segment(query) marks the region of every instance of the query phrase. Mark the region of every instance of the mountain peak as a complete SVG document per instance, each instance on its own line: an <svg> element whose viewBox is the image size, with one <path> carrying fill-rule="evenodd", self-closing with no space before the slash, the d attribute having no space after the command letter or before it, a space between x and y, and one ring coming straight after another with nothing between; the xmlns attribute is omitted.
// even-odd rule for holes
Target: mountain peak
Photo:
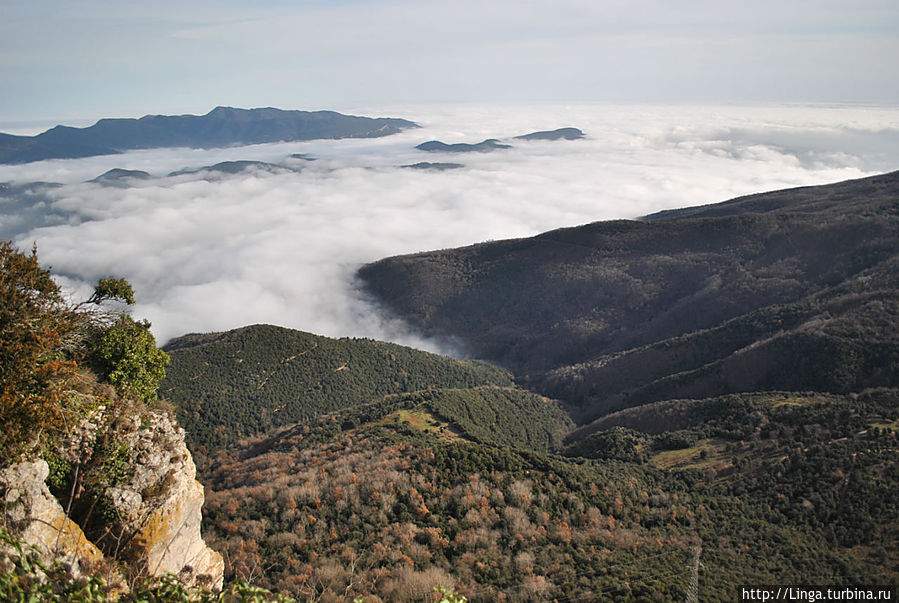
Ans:
<svg viewBox="0 0 899 603"><path fill-rule="evenodd" d="M295 110L283 110L271 107L247 109L218 106L205 115L147 115L138 119L127 118L101 119L90 127L76 128L59 125L36 136L0 136L0 164L17 164L56 158L73 158L112 154L129 150L173 147L210 148L240 145L320 139L367 138L387 136L418 125L408 120L392 118L374 118L341 114L329 111L312 112Z"/></svg>

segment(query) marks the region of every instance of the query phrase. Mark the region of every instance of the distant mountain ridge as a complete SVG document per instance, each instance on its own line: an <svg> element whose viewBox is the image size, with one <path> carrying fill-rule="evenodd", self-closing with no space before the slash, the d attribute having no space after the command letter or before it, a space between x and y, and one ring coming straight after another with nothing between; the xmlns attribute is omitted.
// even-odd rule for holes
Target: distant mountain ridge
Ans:
<svg viewBox="0 0 899 603"><path fill-rule="evenodd" d="M305 111L270 108L243 109L219 106L204 115L148 115L138 119L128 118L102 119L85 129L59 125L35 136L17 136L0 133L0 164L18 164L57 158L73 158L114 154L129 150L172 147L209 148L273 142L347 138L369 138L387 136L418 125L413 122L396 118L375 118L347 115L331 111Z"/></svg>
<svg viewBox="0 0 899 603"><path fill-rule="evenodd" d="M113 168L98 176L88 182L112 185L121 185L123 181L131 179L140 180L146 180L152 177L148 172L140 170L132 170L120 168Z"/></svg>
<svg viewBox="0 0 899 603"><path fill-rule="evenodd" d="M296 171L284 165L281 165L268 162L247 160L239 160L235 161L224 161L213 165L196 168L186 168L169 173L167 177L175 177L185 175L199 174L204 172L226 174L232 175L251 170L257 170L272 173L286 171Z"/></svg>
<svg viewBox="0 0 899 603"><path fill-rule="evenodd" d="M897 387L899 376L899 171L888 174L830 185L792 189L744 197L716 205L663 212L638 221L617 220L561 229L532 237L390 258L363 267L359 273L367 288L391 310L428 333L456 337L476 357L492 360L512 369L526 386L565 403L576 422L583 424L614 410L670 398L701 398L739 392L773 390L857 392L869 387Z"/></svg>

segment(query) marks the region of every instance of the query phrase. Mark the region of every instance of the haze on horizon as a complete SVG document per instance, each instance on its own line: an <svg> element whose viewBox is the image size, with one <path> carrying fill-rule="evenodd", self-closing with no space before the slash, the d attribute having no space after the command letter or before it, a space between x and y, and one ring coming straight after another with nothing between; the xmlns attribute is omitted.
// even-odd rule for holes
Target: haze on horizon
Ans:
<svg viewBox="0 0 899 603"><path fill-rule="evenodd" d="M753 2L690 0L675 3L662 0L540 0L518 1L367 0L238 2L234 0L138 3L7 0L0 23L0 70L5 92L0 98L0 131L27 131L59 123L82 125L104 117L137 117L147 114L205 113L217 105L365 111L413 103L575 101L678 103L838 103L893 105L899 102L899 79L892 76L899 51L899 5L892 0L760 0Z"/></svg>

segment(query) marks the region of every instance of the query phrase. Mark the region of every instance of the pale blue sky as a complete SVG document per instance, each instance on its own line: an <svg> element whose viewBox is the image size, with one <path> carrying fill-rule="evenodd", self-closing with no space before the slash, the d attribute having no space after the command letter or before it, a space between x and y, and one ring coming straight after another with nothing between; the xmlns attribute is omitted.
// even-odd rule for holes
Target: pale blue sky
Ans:
<svg viewBox="0 0 899 603"><path fill-rule="evenodd" d="M203 113L217 105L350 110L423 102L541 101L748 102L899 103L896 59L899 55L899 3L894 0L431 0L264 1L260 2L162 0L145 3L43 0L3 0L0 10L0 72L4 91L0 98L0 124L89 121L105 116L137 116L149 113Z"/></svg>

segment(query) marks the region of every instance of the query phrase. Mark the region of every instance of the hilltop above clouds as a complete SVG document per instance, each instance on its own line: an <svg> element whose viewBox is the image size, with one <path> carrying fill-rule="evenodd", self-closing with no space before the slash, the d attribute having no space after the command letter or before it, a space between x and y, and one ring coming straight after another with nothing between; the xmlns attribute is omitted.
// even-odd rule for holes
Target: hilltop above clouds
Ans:
<svg viewBox="0 0 899 603"><path fill-rule="evenodd" d="M136 119L102 119L90 127L76 128L59 125L35 136L17 136L0 133L0 163L18 164L49 159L86 157L115 154L128 150L171 147L210 148L264 143L324 139L381 137L397 133L407 128L418 127L415 123L401 119L352 116L330 111L287 111L274 108L240 109L220 106L204 115L149 115Z"/></svg>

